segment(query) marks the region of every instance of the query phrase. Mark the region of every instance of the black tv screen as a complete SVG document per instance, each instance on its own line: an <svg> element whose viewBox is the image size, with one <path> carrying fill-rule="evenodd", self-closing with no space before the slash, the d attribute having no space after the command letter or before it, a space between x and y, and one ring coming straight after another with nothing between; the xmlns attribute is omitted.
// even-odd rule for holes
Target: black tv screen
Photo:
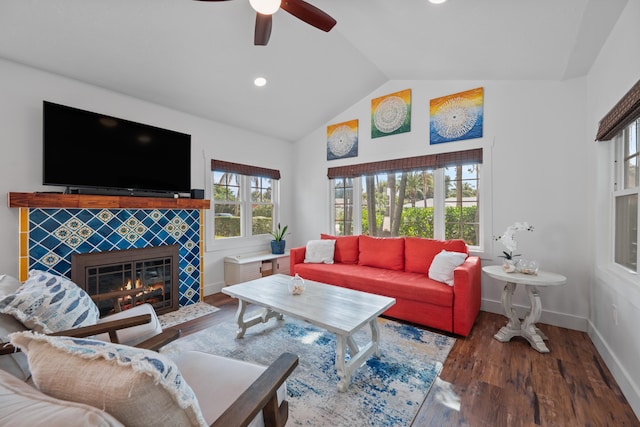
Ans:
<svg viewBox="0 0 640 427"><path fill-rule="evenodd" d="M190 192L191 135L49 102L43 100L43 184L101 190L125 190L133 195L137 192L186 193Z"/></svg>

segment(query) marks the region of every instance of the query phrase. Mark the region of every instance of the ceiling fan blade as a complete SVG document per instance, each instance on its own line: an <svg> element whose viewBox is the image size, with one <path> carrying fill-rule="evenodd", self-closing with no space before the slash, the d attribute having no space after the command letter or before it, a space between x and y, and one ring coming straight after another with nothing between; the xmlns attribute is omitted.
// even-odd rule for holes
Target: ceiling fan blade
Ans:
<svg viewBox="0 0 640 427"><path fill-rule="evenodd" d="M256 12L256 19L254 37L254 45L262 46L266 46L269 40L271 32L272 26L272 15L264 15Z"/></svg>
<svg viewBox="0 0 640 427"><path fill-rule="evenodd" d="M328 32L335 26L336 20L326 13L314 6L302 0L282 0L281 4L281 8L303 21L323 31Z"/></svg>

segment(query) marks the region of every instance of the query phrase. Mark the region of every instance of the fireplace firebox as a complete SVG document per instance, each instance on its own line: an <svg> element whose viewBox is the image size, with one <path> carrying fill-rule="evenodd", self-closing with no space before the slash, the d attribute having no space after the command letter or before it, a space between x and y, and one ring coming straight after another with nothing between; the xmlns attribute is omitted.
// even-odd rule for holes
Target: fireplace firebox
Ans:
<svg viewBox="0 0 640 427"><path fill-rule="evenodd" d="M71 280L88 293L99 308L101 317L110 314L128 309L140 304L150 303L158 314L169 312L178 309L178 291L179 245L167 245L161 246L79 254L72 254Z"/></svg>

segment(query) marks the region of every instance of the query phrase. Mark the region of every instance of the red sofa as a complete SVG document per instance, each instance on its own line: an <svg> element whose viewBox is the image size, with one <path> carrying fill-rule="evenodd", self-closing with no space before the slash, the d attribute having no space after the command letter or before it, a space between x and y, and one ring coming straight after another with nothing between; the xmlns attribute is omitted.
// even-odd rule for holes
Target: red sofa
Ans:
<svg viewBox="0 0 640 427"><path fill-rule="evenodd" d="M395 298L397 303L387 310L384 315L467 337L470 332L480 309L481 297L481 265L479 257L469 255L453 272L453 286L429 278L429 269L435 256L443 250L468 254L468 248L463 240L439 240L411 237L399 237L377 238L364 235L356 236L333 236L322 234L321 239L335 239L334 263L305 263L306 246L290 249L290 275L299 274L302 278Z"/></svg>

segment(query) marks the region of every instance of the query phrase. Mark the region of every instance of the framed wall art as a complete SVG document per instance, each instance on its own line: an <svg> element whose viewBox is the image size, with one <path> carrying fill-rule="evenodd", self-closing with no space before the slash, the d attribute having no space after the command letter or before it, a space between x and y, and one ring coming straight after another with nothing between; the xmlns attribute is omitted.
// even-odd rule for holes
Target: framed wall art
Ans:
<svg viewBox="0 0 640 427"><path fill-rule="evenodd" d="M373 99L371 106L371 137L375 138L407 132L411 131L411 90L408 89Z"/></svg>
<svg viewBox="0 0 640 427"><path fill-rule="evenodd" d="M331 160L343 158L354 157L358 156L358 120L356 119L336 124L330 125L327 128L327 160Z"/></svg>
<svg viewBox="0 0 640 427"><path fill-rule="evenodd" d="M436 144L468 139L479 138L483 136L483 87L478 88L430 100L430 144Z"/></svg>

